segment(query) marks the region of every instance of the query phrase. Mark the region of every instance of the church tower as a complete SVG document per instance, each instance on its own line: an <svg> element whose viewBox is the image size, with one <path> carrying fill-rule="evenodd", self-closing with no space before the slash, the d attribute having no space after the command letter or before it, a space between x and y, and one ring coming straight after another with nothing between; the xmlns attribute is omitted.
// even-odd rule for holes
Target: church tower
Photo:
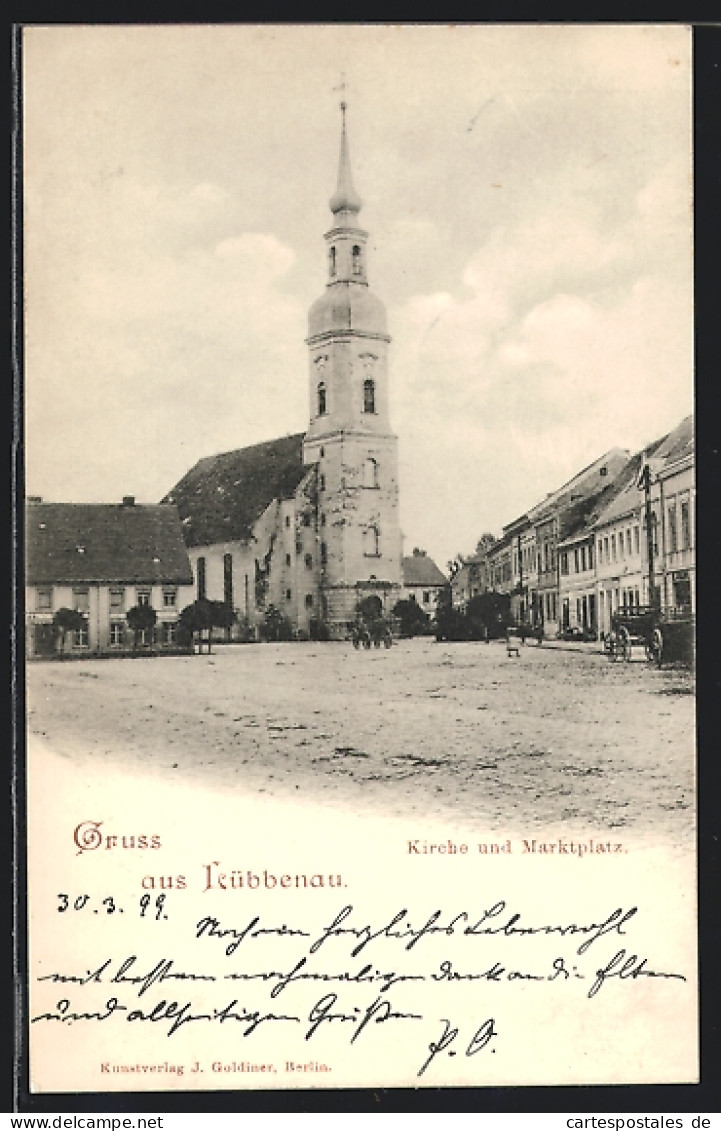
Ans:
<svg viewBox="0 0 721 1131"><path fill-rule="evenodd" d="M310 420L304 443L304 463L317 465L317 528L321 609L333 636L344 635L346 623L353 620L358 601L371 594L378 596L387 613L401 594L401 538L399 525L397 440L389 421L387 355L389 342L384 305L370 291L367 278L367 233L359 226L358 215L362 203L353 185L346 126L346 103L341 101L341 137L337 188L329 201L333 220L326 234L328 275L325 292L310 308L308 329Z"/></svg>

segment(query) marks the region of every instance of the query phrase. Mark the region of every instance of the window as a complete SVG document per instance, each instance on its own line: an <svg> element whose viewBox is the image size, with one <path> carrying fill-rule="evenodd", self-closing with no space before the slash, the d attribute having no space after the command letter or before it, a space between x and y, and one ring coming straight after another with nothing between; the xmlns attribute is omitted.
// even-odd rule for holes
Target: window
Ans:
<svg viewBox="0 0 721 1131"><path fill-rule="evenodd" d="M122 589L111 589L109 596L109 607L112 612L122 612L125 606L125 591Z"/></svg>
<svg viewBox="0 0 721 1131"><path fill-rule="evenodd" d="M678 548L677 515L675 501L668 509L668 549L670 553L674 553Z"/></svg>
<svg viewBox="0 0 721 1131"><path fill-rule="evenodd" d="M604 538L604 557L607 564L610 562L609 543L609 539L606 535Z"/></svg>
<svg viewBox="0 0 721 1131"><path fill-rule="evenodd" d="M87 625L86 625L73 633L74 647L89 647L89 634Z"/></svg>
<svg viewBox="0 0 721 1131"><path fill-rule="evenodd" d="M317 387L317 414L320 416L325 415L327 411L327 392L325 382L320 382Z"/></svg>
<svg viewBox="0 0 721 1131"><path fill-rule="evenodd" d="M631 528L628 528L626 532L626 548L627 556L631 557L632 549L632 541Z"/></svg>
<svg viewBox="0 0 721 1131"><path fill-rule="evenodd" d="M291 556L288 552L285 556L285 563L287 567L291 566Z"/></svg>
<svg viewBox="0 0 721 1131"><path fill-rule="evenodd" d="M322 472L319 477L319 489L321 492L325 490L326 484L325 476Z"/></svg>
<svg viewBox="0 0 721 1131"><path fill-rule="evenodd" d="M292 597L292 591L289 587L285 592L285 596L287 601L290 601Z"/></svg>
<svg viewBox="0 0 721 1131"><path fill-rule="evenodd" d="M683 500L680 505L681 519L681 543L680 548L683 550L689 549L691 543L690 512L688 500Z"/></svg>
<svg viewBox="0 0 721 1131"><path fill-rule="evenodd" d="M313 605L313 595L309 593L305 595L305 607L310 609Z"/></svg>
<svg viewBox="0 0 721 1131"><path fill-rule="evenodd" d="M640 529L638 525L635 525L633 531L634 549L634 553L639 556L640 550Z"/></svg>
<svg viewBox="0 0 721 1131"><path fill-rule="evenodd" d="M619 558L622 559L624 558L624 535L623 531L620 531L618 537L618 544Z"/></svg>
<svg viewBox="0 0 721 1131"><path fill-rule="evenodd" d="M137 643L142 646L150 645L153 641L153 630L143 628L138 631L137 636Z"/></svg>
<svg viewBox="0 0 721 1131"><path fill-rule="evenodd" d="M362 274L361 253L361 247L355 244L352 249L352 271L353 275L358 276Z"/></svg>
<svg viewBox="0 0 721 1131"><path fill-rule="evenodd" d="M73 589L73 605L75 610L86 613L89 611L89 589L86 588Z"/></svg>
<svg viewBox="0 0 721 1131"><path fill-rule="evenodd" d="M122 622L118 621L113 621L110 625L110 646L121 646L124 642L124 626Z"/></svg>
<svg viewBox="0 0 721 1131"><path fill-rule="evenodd" d="M177 601L177 588L167 588L163 589L163 608L175 608Z"/></svg>
<svg viewBox="0 0 721 1131"><path fill-rule="evenodd" d="M323 528L326 524L326 517L325 513L321 513L320 518L320 524Z"/></svg>
<svg viewBox="0 0 721 1131"><path fill-rule="evenodd" d="M48 611L52 609L52 588L38 588L36 595L36 609L39 611Z"/></svg>
<svg viewBox="0 0 721 1131"><path fill-rule="evenodd" d="M223 559L223 573L224 583L223 598L224 602L229 608L233 607L234 600L233 585L233 560L232 553L225 553Z"/></svg>
<svg viewBox="0 0 721 1131"><path fill-rule="evenodd" d="M424 604L428 604L429 603L431 598L430 591L423 591L423 595L422 599Z"/></svg>
<svg viewBox="0 0 721 1131"><path fill-rule="evenodd" d="M172 644L176 642L177 634L177 622L165 622L162 627L162 642L166 644Z"/></svg>
<svg viewBox="0 0 721 1131"><path fill-rule="evenodd" d="M364 464L363 485L367 488L378 488L378 465L376 460L372 457L367 457Z"/></svg>
<svg viewBox="0 0 721 1131"><path fill-rule="evenodd" d="M611 557L612 561L616 562L616 535L612 533L611 538Z"/></svg>
<svg viewBox="0 0 721 1131"><path fill-rule="evenodd" d="M291 523L290 516L286 514L285 519L285 524L286 528L289 528Z"/></svg>
<svg viewBox="0 0 721 1131"><path fill-rule="evenodd" d="M367 378L363 383L363 409L364 413L375 413L375 383L373 379Z"/></svg>
<svg viewBox="0 0 721 1131"><path fill-rule="evenodd" d="M578 574L580 566L579 563L579 554L578 549L574 549L574 572Z"/></svg>
<svg viewBox="0 0 721 1131"><path fill-rule="evenodd" d="M303 550L303 544L301 540L296 540L295 550L297 555L301 554Z"/></svg>
<svg viewBox="0 0 721 1131"><path fill-rule="evenodd" d="M593 554L594 550L593 543L589 543L588 550L588 566L589 570L592 569L594 564L593 559Z"/></svg>
<svg viewBox="0 0 721 1131"><path fill-rule="evenodd" d="M151 602L151 593L149 588L137 589L137 591L137 604L140 606L150 606Z"/></svg>
<svg viewBox="0 0 721 1131"><path fill-rule="evenodd" d="M202 556L197 559L197 596L198 600L203 600L206 596L206 558Z"/></svg>
<svg viewBox="0 0 721 1131"><path fill-rule="evenodd" d="M336 273L336 249L334 245L329 248L329 273L331 277L335 277Z"/></svg>
<svg viewBox="0 0 721 1131"><path fill-rule="evenodd" d="M325 542L320 542L320 554L321 566L325 567L327 564L327 546Z"/></svg>
<svg viewBox="0 0 721 1131"><path fill-rule="evenodd" d="M567 551L562 551L560 555L560 571L562 575L567 575L569 571L568 566L568 555Z"/></svg>
<svg viewBox="0 0 721 1131"><path fill-rule="evenodd" d="M313 566L313 559L311 554L307 553L306 552L304 562L305 560L305 566L307 570L312 570Z"/></svg>
<svg viewBox="0 0 721 1131"><path fill-rule="evenodd" d="M364 532L364 552L365 556L371 556L375 557L379 556L379 532L376 526L368 527Z"/></svg>
<svg viewBox="0 0 721 1131"><path fill-rule="evenodd" d="M312 522L312 516L310 512L306 512L303 516L303 525L306 527L310 527Z"/></svg>

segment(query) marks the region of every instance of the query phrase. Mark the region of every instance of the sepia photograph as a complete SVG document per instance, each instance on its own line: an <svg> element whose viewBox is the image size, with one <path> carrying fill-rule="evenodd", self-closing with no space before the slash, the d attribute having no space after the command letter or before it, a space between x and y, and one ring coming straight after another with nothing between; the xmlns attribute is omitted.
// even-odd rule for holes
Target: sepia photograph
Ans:
<svg viewBox="0 0 721 1131"><path fill-rule="evenodd" d="M26 757L28 886L27 1079L32 1094L697 1082L696 579L691 28L680 25L427 25L28 25L21 30Z"/></svg>

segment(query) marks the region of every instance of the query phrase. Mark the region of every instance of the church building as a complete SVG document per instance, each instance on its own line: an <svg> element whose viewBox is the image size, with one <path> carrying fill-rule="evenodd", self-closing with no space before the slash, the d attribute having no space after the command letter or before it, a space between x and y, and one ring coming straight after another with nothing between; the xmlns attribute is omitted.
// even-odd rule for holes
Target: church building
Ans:
<svg viewBox="0 0 721 1131"><path fill-rule="evenodd" d="M314 635L327 629L332 638L344 637L360 600L374 593L388 613L402 594L402 542L399 523L397 439L390 426L388 402L388 336L385 307L369 288L367 272L367 233L358 225L362 201L353 186L346 125L346 105L342 101L340 152L337 186L330 200L331 225L325 234L327 277L324 293L311 306L307 323L309 422L306 432L206 458L198 462L162 500L177 505L195 579L196 596L225 601L237 611L238 631L256 631L272 609L282 615L296 633Z"/></svg>

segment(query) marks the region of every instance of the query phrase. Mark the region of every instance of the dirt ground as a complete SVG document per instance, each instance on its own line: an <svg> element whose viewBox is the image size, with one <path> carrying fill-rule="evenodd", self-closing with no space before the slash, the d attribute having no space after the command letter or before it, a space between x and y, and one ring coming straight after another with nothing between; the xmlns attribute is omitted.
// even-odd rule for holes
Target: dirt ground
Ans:
<svg viewBox="0 0 721 1131"><path fill-rule="evenodd" d="M422 639L399 642L389 650L355 651L350 644L217 645L210 656L35 662L27 666L28 731L80 767L87 763L127 766L133 772L202 781L213 786L351 808L355 812L458 821L535 837L540 829L563 828L586 835L608 833L688 845L694 826L695 707L692 674L680 669L659 670L644 662L612 663L596 649L527 644L519 658L508 658L504 643L443 644Z"/></svg>

